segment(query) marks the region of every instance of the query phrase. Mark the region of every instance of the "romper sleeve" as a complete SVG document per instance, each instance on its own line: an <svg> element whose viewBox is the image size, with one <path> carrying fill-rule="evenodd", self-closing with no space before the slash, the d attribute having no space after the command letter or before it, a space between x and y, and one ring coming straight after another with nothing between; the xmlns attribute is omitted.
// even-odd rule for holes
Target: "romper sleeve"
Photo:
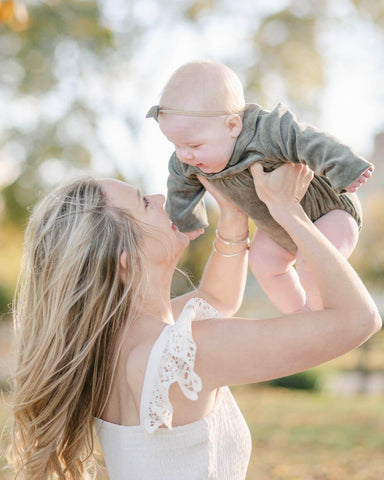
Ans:
<svg viewBox="0 0 384 480"><path fill-rule="evenodd" d="M340 193L370 167L373 165L357 154L349 147L333 136L322 131L310 125L299 123L293 113L284 104L279 104L274 110L260 117L256 130L257 142L266 158L271 157L277 158L283 162L301 163L306 164L318 175L326 176L330 181L334 190Z"/></svg>
<svg viewBox="0 0 384 480"><path fill-rule="evenodd" d="M192 321L205 318L219 316L218 312L203 300L199 298L193 298L185 306L179 317L174 324L166 326L160 338L159 349L154 349L151 353L143 388L141 407L141 422L148 433L154 433L161 425L165 425L168 429L172 429L173 408L169 398L169 388L174 383L178 383L184 395L191 400L197 400L199 391L203 388L200 377L194 371L194 367L196 352L196 345L192 336Z"/></svg>
<svg viewBox="0 0 384 480"><path fill-rule="evenodd" d="M205 188L199 181L195 175L186 175L181 161L177 158L176 153L173 153L169 161L169 174L167 182L167 194L166 209L171 219L181 232L187 232L195 230L199 228L205 228L208 226L207 215L203 197L205 193Z"/></svg>

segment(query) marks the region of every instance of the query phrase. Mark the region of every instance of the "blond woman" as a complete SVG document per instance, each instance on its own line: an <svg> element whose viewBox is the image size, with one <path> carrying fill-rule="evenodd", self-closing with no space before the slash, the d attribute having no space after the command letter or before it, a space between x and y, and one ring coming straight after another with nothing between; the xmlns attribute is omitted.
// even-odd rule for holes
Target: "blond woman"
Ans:
<svg viewBox="0 0 384 480"><path fill-rule="evenodd" d="M14 382L14 422L10 458L22 479L35 480L61 479L76 480L91 478L94 464L94 427L100 439L111 480L142 479L183 480L244 480L251 450L249 430L227 386L258 382L304 370L341 354L361 344L382 325L377 310L362 282L342 256L309 220L299 203L312 177L308 167L288 164L267 175L255 167L254 174L258 195L267 205L274 219L284 228L298 245L316 277L325 309L264 320L233 318L242 300L246 275L248 225L246 216L201 178L205 186L216 198L221 212L214 246L199 287L190 293L170 300L170 285L176 264L189 241L170 221L163 208L164 198L160 195L142 196L138 190L124 183L113 180L82 179L55 191L35 210L28 227L21 281L15 307L18 359Z"/></svg>

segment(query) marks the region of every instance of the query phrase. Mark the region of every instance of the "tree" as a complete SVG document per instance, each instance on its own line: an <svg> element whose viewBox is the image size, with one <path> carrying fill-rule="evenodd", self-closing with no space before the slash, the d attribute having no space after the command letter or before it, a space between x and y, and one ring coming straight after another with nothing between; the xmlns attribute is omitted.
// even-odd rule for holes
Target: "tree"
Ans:
<svg viewBox="0 0 384 480"><path fill-rule="evenodd" d="M102 168L104 174L124 178L123 173L105 139L115 127L125 129L131 143L137 138L139 121L136 108L140 94L158 73L159 65L165 64L176 45L166 44L169 51L147 50L148 46L182 26L189 32L195 32L195 36L209 39L227 30L233 40L232 49L214 54L215 58L228 64L242 76L249 97L269 108L280 99L288 103L307 121L315 120L319 110L318 97L324 85L324 57L318 46L318 38L323 26L344 15L337 10L337 2L282 0L280 5L262 5L257 2L233 2L226 0L189 0L181 2L170 2L166 0L132 0L128 2L79 0L52 0L36 3L8 1L0 2L0 108L6 115L0 119L0 179L1 193L0 212L2 225L15 224L22 230L30 208L48 187L80 172ZM346 3L356 16L378 31L383 32L384 2L351 0ZM184 260L191 270L195 270L194 249L201 251L197 240ZM139 61L145 55L146 67L141 76L137 74ZM213 56L208 40L201 52ZM137 175L136 183L145 183L145 179ZM109 130L102 130L107 123Z"/></svg>

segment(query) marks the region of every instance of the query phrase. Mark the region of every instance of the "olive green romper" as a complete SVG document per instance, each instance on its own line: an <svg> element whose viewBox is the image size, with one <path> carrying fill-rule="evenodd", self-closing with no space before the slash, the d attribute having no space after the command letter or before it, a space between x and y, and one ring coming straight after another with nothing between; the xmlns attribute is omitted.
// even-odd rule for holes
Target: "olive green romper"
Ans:
<svg viewBox="0 0 384 480"><path fill-rule="evenodd" d="M292 252L296 252L297 247L285 230L272 218L266 205L257 196L249 166L256 162L261 162L265 171L271 171L287 162L306 164L316 173L301 203L309 218L315 221L333 209L341 209L351 214L361 229L362 216L361 207L356 194L344 193L346 188L371 166L369 162L356 154L347 146L334 137L309 125L298 123L293 113L280 103L271 113L254 104L247 104L244 112L243 127L237 140L231 157L226 167L218 173L204 173L199 168L182 163L174 152L169 161L168 194L166 207L171 219L182 232L208 227L207 216L203 198L205 189L197 178L197 174L204 176L219 190L227 196L253 220L256 226L262 230L281 246Z"/></svg>

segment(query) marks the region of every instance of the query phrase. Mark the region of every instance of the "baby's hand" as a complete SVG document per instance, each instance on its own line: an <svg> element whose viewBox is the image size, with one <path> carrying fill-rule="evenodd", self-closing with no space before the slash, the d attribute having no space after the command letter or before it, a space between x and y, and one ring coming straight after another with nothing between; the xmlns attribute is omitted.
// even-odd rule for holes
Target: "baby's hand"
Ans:
<svg viewBox="0 0 384 480"><path fill-rule="evenodd" d="M202 228L192 231L188 232L182 232L191 240L193 240L197 238L202 234L204 233L204 229Z"/></svg>
<svg viewBox="0 0 384 480"><path fill-rule="evenodd" d="M367 181L371 176L373 172L373 167L370 167L370 168L361 174L357 180L353 182L348 186L344 189L349 193L354 193L359 189L362 184L367 182Z"/></svg>

